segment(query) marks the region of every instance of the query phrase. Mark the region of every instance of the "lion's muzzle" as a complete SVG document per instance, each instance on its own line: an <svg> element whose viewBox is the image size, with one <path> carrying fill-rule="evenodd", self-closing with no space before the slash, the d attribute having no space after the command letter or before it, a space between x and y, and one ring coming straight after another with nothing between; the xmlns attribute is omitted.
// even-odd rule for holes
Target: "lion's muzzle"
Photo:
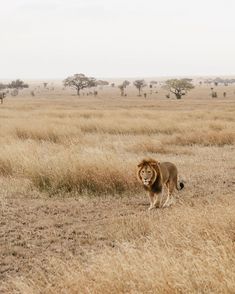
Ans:
<svg viewBox="0 0 235 294"><path fill-rule="evenodd" d="M150 184L150 180L148 179L144 180L146 179L143 179L143 183L146 187L147 186Z"/></svg>

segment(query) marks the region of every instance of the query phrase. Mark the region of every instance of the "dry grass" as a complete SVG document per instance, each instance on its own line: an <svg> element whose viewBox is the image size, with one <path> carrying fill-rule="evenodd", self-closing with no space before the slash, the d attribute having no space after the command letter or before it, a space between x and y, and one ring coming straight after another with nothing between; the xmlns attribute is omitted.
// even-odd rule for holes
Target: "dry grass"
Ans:
<svg viewBox="0 0 235 294"><path fill-rule="evenodd" d="M134 143L126 148L127 151L138 154L142 154L144 157L144 154L148 153L159 154L191 154L191 153L188 149L178 148L174 144L174 147L170 146L171 142L169 144L165 144L161 142L151 140L147 138L143 138L140 140L136 139L136 143Z"/></svg>
<svg viewBox="0 0 235 294"><path fill-rule="evenodd" d="M136 192L136 184L133 171L139 158L150 155L192 155L194 150L187 147L196 145L209 146L218 146L233 145L235 139L234 122L231 116L230 107L224 106L224 110L220 108L214 111L210 111L205 104L193 112L181 109L182 105L178 105L179 109L175 111L168 109L172 102L168 104L151 101L150 108L146 105L142 112L140 102L126 101L126 109L121 108L118 101L106 100L100 105L100 100L97 100L96 109L89 110L85 101L71 101L71 106L67 105L64 100L57 101L57 108L47 100L38 105L38 101L30 100L23 101L19 100L5 108L0 108L3 119L10 113L6 126L1 125L0 132L2 145L0 152L1 166L0 170L1 174L30 180L35 187L53 194L63 191L72 191L80 193L110 194ZM137 105L134 109L133 104Z"/></svg>
<svg viewBox="0 0 235 294"><path fill-rule="evenodd" d="M200 206L196 209L187 207L173 210L169 213L148 216L128 217L115 223L111 223L108 229L108 235L111 240L115 240L114 248L105 248L100 254L91 257L88 264L77 260L68 265L61 261L52 258L48 262L51 272L49 276L39 269L31 281L16 279L11 286L23 293L129 293L229 293L235 292L234 239L234 201L227 204L218 203L207 207Z"/></svg>
<svg viewBox="0 0 235 294"><path fill-rule="evenodd" d="M0 259L0 277L3 281L0 291L7 293L203 293L235 293L234 247L235 205L233 197L234 175L234 100L230 96L226 101L201 99L208 89L199 88L194 91L188 100L177 101L162 99L157 96L145 101L133 96L117 100L117 93L111 91L96 99L89 97L77 99L58 92L58 96L35 98L22 97L8 100L0 108L1 123L0 128L0 207L3 211L2 230L0 237ZM176 199L176 206L147 213L147 202L143 196L144 192L137 182L135 172L138 160L149 156L164 161L173 161L178 167L181 175L186 181L186 190Z"/></svg>
<svg viewBox="0 0 235 294"><path fill-rule="evenodd" d="M40 190L46 191L50 194L61 192L69 192L73 191L82 194L91 194L91 195L128 193L136 191L136 187L135 166L132 166L128 158L122 163L117 156L113 156L111 153L99 152L97 157L89 156L89 151L86 158L85 154L81 155L82 151L77 145L70 145L67 149L63 146L46 142L38 144L37 142L28 139L27 141L9 144L2 149L0 153L0 161L1 163L0 174L4 176L9 176L26 179L30 180L34 186Z"/></svg>
<svg viewBox="0 0 235 294"><path fill-rule="evenodd" d="M205 132L197 131L199 132L187 133L180 136L176 136L165 141L165 143L170 144L184 146L193 145L212 146L216 146L233 145L235 141L235 132L233 131L211 131Z"/></svg>

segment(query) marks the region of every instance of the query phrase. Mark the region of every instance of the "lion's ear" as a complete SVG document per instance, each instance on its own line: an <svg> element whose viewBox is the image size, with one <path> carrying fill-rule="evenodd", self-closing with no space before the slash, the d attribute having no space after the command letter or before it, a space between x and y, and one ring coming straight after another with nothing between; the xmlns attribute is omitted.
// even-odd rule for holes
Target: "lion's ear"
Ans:
<svg viewBox="0 0 235 294"><path fill-rule="evenodd" d="M160 164L156 161L154 161L150 163L152 165L150 166L156 167Z"/></svg>
<svg viewBox="0 0 235 294"><path fill-rule="evenodd" d="M141 163L140 163L136 166L139 167L137 168L142 167L143 164Z"/></svg>

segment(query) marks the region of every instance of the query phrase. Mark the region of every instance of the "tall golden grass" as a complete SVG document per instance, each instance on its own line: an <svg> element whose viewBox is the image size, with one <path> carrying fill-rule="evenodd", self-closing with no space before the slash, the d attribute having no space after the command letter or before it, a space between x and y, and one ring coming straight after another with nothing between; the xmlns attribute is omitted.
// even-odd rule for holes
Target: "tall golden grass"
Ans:
<svg viewBox="0 0 235 294"><path fill-rule="evenodd" d="M125 110L115 101L105 101L101 107L97 101L97 109L89 110L84 101L73 102L69 107L63 100L59 102L56 109L47 101L44 105L32 100L20 101L1 109L1 115L3 119L0 129L1 141L0 160L1 164L0 175L28 179L37 188L54 194L60 191L64 191L93 194L136 192L136 183L134 172L137 160L143 156L158 156L162 154L180 155L193 154L193 146L218 146L233 145L235 140L234 123L230 109L226 107L213 111L207 109L203 112L203 106L194 112L180 109L175 111L168 109L170 105L155 109L146 108L142 111L139 107L131 108L134 102L127 101ZM6 116L10 114L6 121Z"/></svg>

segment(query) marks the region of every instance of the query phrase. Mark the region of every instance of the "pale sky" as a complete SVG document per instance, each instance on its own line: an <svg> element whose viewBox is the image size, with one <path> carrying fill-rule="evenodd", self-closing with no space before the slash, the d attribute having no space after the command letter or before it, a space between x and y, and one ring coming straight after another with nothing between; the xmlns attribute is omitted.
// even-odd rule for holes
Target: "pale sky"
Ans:
<svg viewBox="0 0 235 294"><path fill-rule="evenodd" d="M64 78L72 74L81 72L93 77L142 77L192 75L235 75L235 0L72 0L0 0L0 78Z"/></svg>

